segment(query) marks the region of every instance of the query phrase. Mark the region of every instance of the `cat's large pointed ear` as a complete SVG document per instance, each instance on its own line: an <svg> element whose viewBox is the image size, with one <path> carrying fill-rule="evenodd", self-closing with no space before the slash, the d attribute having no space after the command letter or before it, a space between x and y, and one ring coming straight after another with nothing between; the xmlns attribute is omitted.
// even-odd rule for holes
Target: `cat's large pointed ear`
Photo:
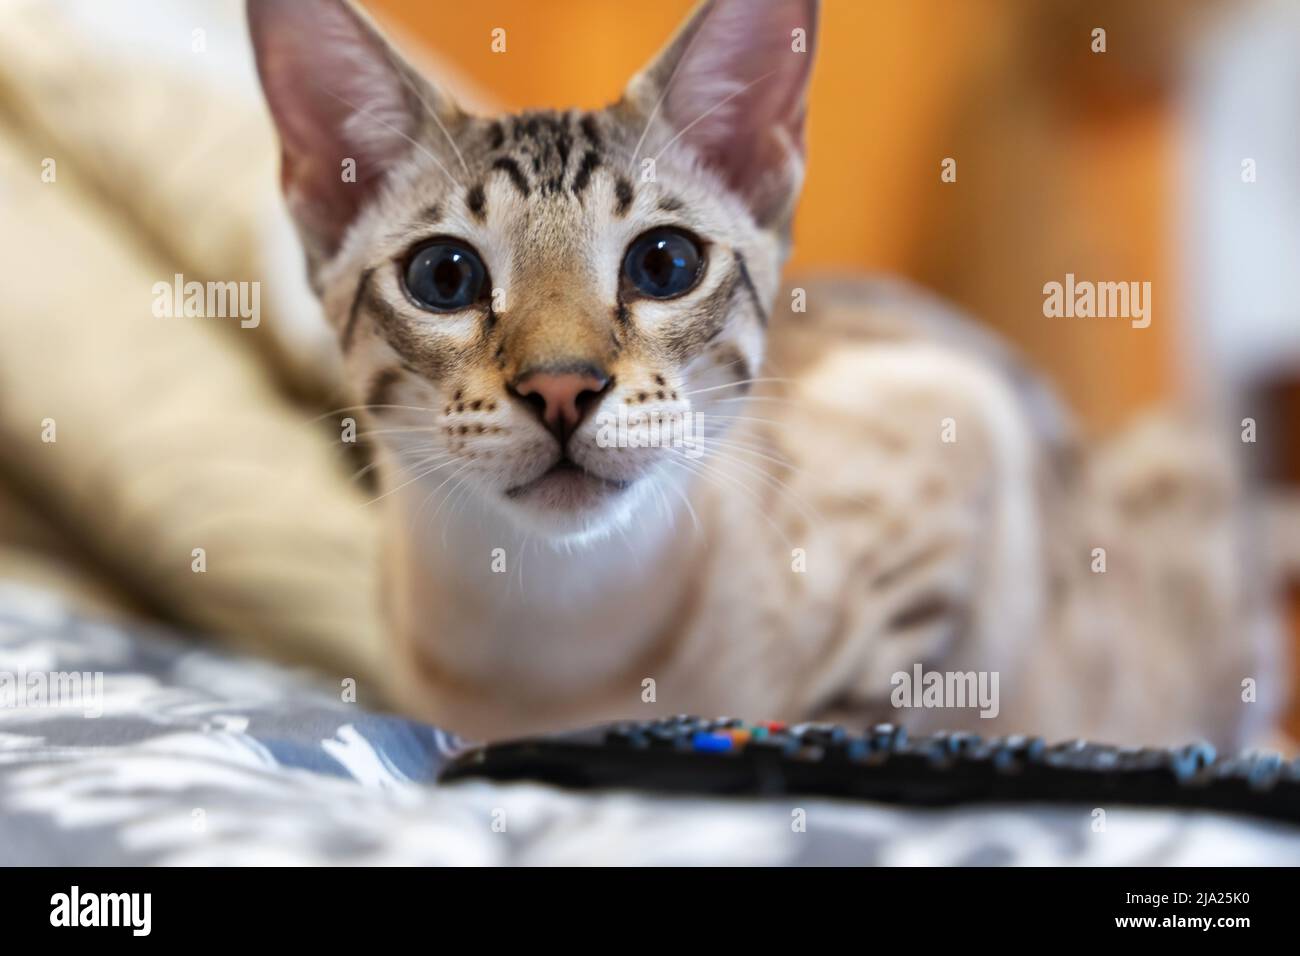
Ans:
<svg viewBox="0 0 1300 956"><path fill-rule="evenodd" d="M346 231L389 171L415 148L420 139L422 123L434 109L451 118L457 110L442 97L396 54L373 25L345 0L247 0L248 21L261 82L282 142L282 185L312 261L333 255Z"/></svg>
<svg viewBox="0 0 1300 956"><path fill-rule="evenodd" d="M705 0L657 58L631 81L624 99L646 118L649 132L638 149L637 163L652 157L675 141L685 143L735 191L747 201L760 224L784 225L791 213L801 184L804 162L804 124L806 95L815 47L818 0Z"/></svg>

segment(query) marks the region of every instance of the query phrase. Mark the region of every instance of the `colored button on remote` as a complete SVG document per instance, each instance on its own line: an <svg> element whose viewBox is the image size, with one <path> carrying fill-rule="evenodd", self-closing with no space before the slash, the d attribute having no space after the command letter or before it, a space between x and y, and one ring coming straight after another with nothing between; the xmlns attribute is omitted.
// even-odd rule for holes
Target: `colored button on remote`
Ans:
<svg viewBox="0 0 1300 956"><path fill-rule="evenodd" d="M692 748L698 752L729 752L733 746L733 741L731 737L722 733L698 732L692 738Z"/></svg>

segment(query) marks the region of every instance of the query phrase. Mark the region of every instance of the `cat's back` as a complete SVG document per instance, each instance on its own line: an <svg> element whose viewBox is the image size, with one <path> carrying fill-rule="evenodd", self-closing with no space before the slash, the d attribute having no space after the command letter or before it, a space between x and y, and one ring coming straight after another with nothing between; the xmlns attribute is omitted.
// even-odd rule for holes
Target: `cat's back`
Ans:
<svg viewBox="0 0 1300 956"><path fill-rule="evenodd" d="M846 556L846 571L838 597L845 607L887 607L840 642L875 648L838 673L840 698L877 698L890 673L918 660L942 660L945 667L1000 670L1009 690L1003 716L1018 729L1167 742L1198 735L1228 743L1249 737L1273 707L1241 708L1240 676L1279 670L1275 615L1252 584L1254 562L1241 551L1248 516L1242 479L1221 429L1186 410L1149 411L1104 441L1082 443L1057 396L1010 347L932 294L895 279L818 279L793 283L773 320L769 369L781 397L770 406L784 424L772 430L782 453L798 463L803 477L791 485L839 517L844 502L873 501L878 512L836 527L828 542ZM931 622L914 609L943 606L955 612ZM1183 676L1177 681L1155 679L1173 668ZM824 673L818 687L835 687L838 680ZM925 603L940 592L945 602Z"/></svg>
<svg viewBox="0 0 1300 956"><path fill-rule="evenodd" d="M936 297L899 280L818 278L793 282L773 311L767 359L737 434L725 448L760 450L746 460L744 451L710 510L720 516L715 554L717 603L728 608L744 607L753 620L745 647L750 670L779 665L796 690L784 713L869 712L878 706L892 674L922 659L1012 673L1025 645L1042 631L1045 597L1041 582L1026 580L1026 570L1046 567L1043 519L1060 487L1071 441L1067 419L1051 394L1009 350ZM730 493L747 485L753 494Z"/></svg>
<svg viewBox="0 0 1300 956"><path fill-rule="evenodd" d="M819 363L828 363L850 373L852 365L894 357L923 379L929 366L934 376L929 380L937 391L946 388L940 373L961 371L960 378L990 379L1002 387L1025 415L1036 439L1063 453L1074 443L1074 429L1068 413L1050 388L1009 345L940 296L903 279L887 276L823 276L800 278L791 283L778 301L770 337L769 366L775 376L805 374ZM858 382L859 387L870 387L870 382Z"/></svg>

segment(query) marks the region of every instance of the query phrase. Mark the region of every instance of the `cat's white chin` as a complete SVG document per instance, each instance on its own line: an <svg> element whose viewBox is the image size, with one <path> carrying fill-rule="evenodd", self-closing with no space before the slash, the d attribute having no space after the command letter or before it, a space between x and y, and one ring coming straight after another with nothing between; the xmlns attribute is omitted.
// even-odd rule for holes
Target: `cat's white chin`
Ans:
<svg viewBox="0 0 1300 956"><path fill-rule="evenodd" d="M643 496L643 481L617 481L606 479L581 469L564 467L553 469L533 480L505 491L503 498L512 517L529 530L570 543L603 538L628 522Z"/></svg>
<svg viewBox="0 0 1300 956"><path fill-rule="evenodd" d="M611 495L627 490L631 482L605 478L566 460L552 466L540 476L507 490L506 497L514 501L533 502L543 508L564 511L581 511Z"/></svg>

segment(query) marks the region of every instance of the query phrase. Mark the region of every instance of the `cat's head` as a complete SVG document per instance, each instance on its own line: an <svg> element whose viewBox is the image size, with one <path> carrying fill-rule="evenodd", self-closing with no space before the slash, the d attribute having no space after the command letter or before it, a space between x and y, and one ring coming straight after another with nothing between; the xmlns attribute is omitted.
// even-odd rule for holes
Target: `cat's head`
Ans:
<svg viewBox="0 0 1300 956"><path fill-rule="evenodd" d="M525 526L562 539L603 532L698 472L701 443L706 459L760 363L803 170L805 97L815 38L817 0L707 0L657 58L631 81L620 101L603 110L471 117L398 56L365 17L343 0L249 0L249 19L261 80L283 143L283 186L306 250L313 284L338 332L347 369L375 433L406 472L389 478L473 494Z"/></svg>

